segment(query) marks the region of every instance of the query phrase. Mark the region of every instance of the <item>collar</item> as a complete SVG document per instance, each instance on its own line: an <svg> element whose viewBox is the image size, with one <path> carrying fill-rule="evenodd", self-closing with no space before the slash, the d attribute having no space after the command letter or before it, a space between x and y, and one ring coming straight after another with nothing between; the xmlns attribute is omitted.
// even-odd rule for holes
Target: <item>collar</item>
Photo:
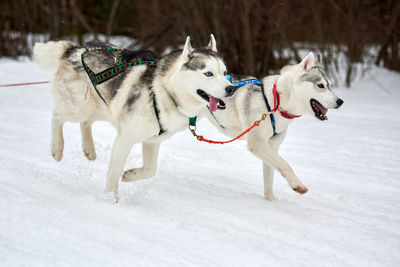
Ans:
<svg viewBox="0 0 400 267"><path fill-rule="evenodd" d="M302 115L294 115L287 112L288 111L281 110L280 105L280 95L277 91L277 82L275 82L273 86L273 90L274 102L274 108L270 111L275 112L279 110L279 111L282 117L286 118L287 119L292 119L300 117Z"/></svg>

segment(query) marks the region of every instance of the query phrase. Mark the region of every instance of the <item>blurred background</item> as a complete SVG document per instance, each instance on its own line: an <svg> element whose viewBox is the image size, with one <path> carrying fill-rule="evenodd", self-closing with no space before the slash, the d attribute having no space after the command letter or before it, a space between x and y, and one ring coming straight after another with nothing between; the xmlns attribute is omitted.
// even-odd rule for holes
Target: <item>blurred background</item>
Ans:
<svg viewBox="0 0 400 267"><path fill-rule="evenodd" d="M320 53L322 61L334 83L342 83L349 86L354 78L367 72L372 65L380 65L392 70L400 71L399 45L400 27L400 1L394 0L381 1L375 0L288 0L284 1L254 0L214 0L210 1L196 0L84 0L14 0L0 2L0 24L1 32L0 55L9 57L30 56L32 44L38 41L61 39L71 39L81 43L94 39L108 41L112 41L114 36L127 36L129 41L128 47L132 49L151 49L160 54L182 46L186 36L191 35L193 46L204 46L209 40L209 33L215 33L219 50L228 66L228 70L233 73L253 75L259 77L276 72L284 65L298 61L305 49Z"/></svg>

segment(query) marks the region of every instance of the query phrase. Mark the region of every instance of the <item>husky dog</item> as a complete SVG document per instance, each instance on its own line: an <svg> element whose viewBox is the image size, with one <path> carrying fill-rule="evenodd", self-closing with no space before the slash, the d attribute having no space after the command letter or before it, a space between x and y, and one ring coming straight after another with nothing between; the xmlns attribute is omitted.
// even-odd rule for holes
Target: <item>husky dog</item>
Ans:
<svg viewBox="0 0 400 267"><path fill-rule="evenodd" d="M216 127L229 136L236 136L258 120L263 113L267 113L267 103L270 107L274 107L274 97L280 97L279 112L275 112L272 117L267 117L265 121L245 136L248 149L257 157L263 161L264 189L264 195L267 200L272 200L276 199L273 193L273 169L278 170L294 191L303 194L309 190L302 184L289 165L277 152L280 145L285 137L287 129L293 118L305 114L311 114L320 120L327 120L326 114L329 108L339 108L344 102L330 90L330 83L319 63L315 59L313 53L309 53L299 64L286 66L281 70L280 75L265 76L262 80L263 87L253 84L244 85L238 89L234 97L225 101L226 107L225 111L210 112L209 110L202 112ZM256 78L248 76L231 76L239 82ZM274 83L278 94L273 93ZM262 91L264 89L265 99Z"/></svg>
<svg viewBox="0 0 400 267"><path fill-rule="evenodd" d="M225 103L220 98L232 97L236 89L225 77L226 67L222 59L217 53L216 43L213 34L207 47L193 50L188 36L183 50L177 50L161 58L156 67L146 65L130 66L113 78L96 86L97 93L82 64L87 64L93 72L98 73L116 64L118 54L109 43L89 43L84 47L69 41L38 43L34 46L34 56L41 66L56 69L52 82L52 90L55 103L52 118L52 134L51 153L57 161L62 160L64 143L62 127L66 121L80 122L84 154L88 159L94 160L96 156L91 130L92 122L99 120L109 120L117 129L118 133L112 149L107 177L106 192L117 192L119 179L129 152L134 144L142 141L143 167L126 171L122 181L133 181L151 177L156 173L159 143L188 126L188 118L196 116L207 104L212 112ZM123 51L127 56L122 57L138 60L157 60L151 52L135 52Z"/></svg>

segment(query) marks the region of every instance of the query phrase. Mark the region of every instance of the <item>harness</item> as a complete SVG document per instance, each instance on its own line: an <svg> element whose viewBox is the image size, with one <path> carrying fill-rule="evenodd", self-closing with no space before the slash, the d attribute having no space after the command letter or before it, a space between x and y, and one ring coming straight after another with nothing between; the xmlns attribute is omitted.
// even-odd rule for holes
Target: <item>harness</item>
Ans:
<svg viewBox="0 0 400 267"><path fill-rule="evenodd" d="M97 74L92 71L88 65L84 62L84 57L90 50L86 50L83 54L82 52L81 58L82 64L91 81L96 92L103 102L108 106L107 102L101 93L96 86L113 78L124 71L128 67L139 66L143 65L152 66L156 66L157 62L152 60L134 61L127 62L123 63L123 54L121 49L117 48L99 48L101 49L105 49L108 51L113 51L117 53L116 58L116 65L101 72ZM161 135L166 132L160 122L159 109L158 109L154 93L153 94L153 103L154 109L159 126L160 130L158 135Z"/></svg>
<svg viewBox="0 0 400 267"><path fill-rule="evenodd" d="M117 48L110 47L108 48L97 48L100 49L105 49L108 51L112 51L116 52L116 65L105 70L97 74L92 71L88 65L84 62L84 56L90 51L86 49L86 51L82 53L81 58L82 64L91 81L94 88L96 92L103 102L108 106L107 102L101 93L96 86L113 78L124 71L128 67L146 65L154 68L157 64L157 62L153 60L134 61L124 62L123 53L121 49ZM158 135L160 136L166 132L166 129L164 129L160 121L160 111L158 108L154 92L153 95L152 93L154 110L159 126L160 130ZM194 125L195 124L197 117L192 117L194 118L189 118L189 124L194 121ZM176 107L178 106L173 97L172 100Z"/></svg>
<svg viewBox="0 0 400 267"><path fill-rule="evenodd" d="M123 62L122 50L118 48L114 48L110 47L111 48L98 48L101 49L105 49L108 51L114 51L117 53L116 58L116 65L101 72L97 74L93 72L90 68L84 61L84 56L90 51L88 50L82 53L81 58L82 64L90 79L97 93L104 103L108 106L108 103L97 88L97 85L107 81L112 78L123 72L128 67L144 65L152 66L156 66L156 61L146 61L148 60L140 61L132 61L124 63Z"/></svg>
<svg viewBox="0 0 400 267"><path fill-rule="evenodd" d="M232 83L235 87L240 87L249 84L254 84L260 86L260 87L265 104L267 109L270 114L269 115L273 131L273 135L274 137L277 133L276 131L275 118L272 112L271 114L271 109L267 98L265 93L264 86L262 82L256 79L251 79L239 82L232 82L230 74L227 74L226 77L228 81ZM279 93L278 95L275 88L274 98L274 102L276 97L278 97L278 106L279 104ZM221 127L224 128L218 121L215 115L210 111L211 112L213 116ZM276 84L273 86L276 87ZM274 107L276 106L275 102Z"/></svg>
<svg viewBox="0 0 400 267"><path fill-rule="evenodd" d="M254 128L260 125L260 123L266 119L269 114L273 131L273 136L277 135L275 124L275 119L273 113L279 110L281 115L282 116L288 119L293 119L301 116L291 114L281 110L280 107L280 96L277 90L277 83L275 82L273 86L274 106L272 110L269 104L267 98L265 94L264 87L263 83L260 81L255 79L251 79L239 82L232 82L231 79L230 74L226 75L227 80L233 84L234 86L239 87L244 85L251 84L259 85L261 88L262 95L268 111L267 113L262 114L261 118L253 123L250 127L234 138L230 140L226 141L216 141L207 139L202 136L197 134L195 124L190 124L189 128L192 134L198 141L202 141L213 144L224 144L232 142L240 138L249 132ZM221 127L221 128L225 128L217 119L215 115L210 111L216 121ZM190 126L193 126L192 129Z"/></svg>

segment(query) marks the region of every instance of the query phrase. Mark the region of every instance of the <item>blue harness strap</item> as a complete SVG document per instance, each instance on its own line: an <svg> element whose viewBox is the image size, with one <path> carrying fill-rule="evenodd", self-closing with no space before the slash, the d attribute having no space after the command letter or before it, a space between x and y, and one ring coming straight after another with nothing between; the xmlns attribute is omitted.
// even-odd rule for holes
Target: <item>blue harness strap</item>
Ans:
<svg viewBox="0 0 400 267"><path fill-rule="evenodd" d="M262 85L262 82L258 80L254 79L247 80L239 82L233 82L231 81L231 77L230 74L226 74L226 77L229 82L231 82L233 86L238 87L240 87L247 84L251 84Z"/></svg>
<svg viewBox="0 0 400 267"><path fill-rule="evenodd" d="M265 103L268 111L269 113L271 110L271 109L268 102L267 97L266 97L263 84L261 86L261 90L263 97ZM277 134L275 124L275 119L273 113L272 113L268 116L270 116L271 123L273 131L273 136L275 136Z"/></svg>
<svg viewBox="0 0 400 267"><path fill-rule="evenodd" d="M264 91L264 87L262 82L256 79L252 79L239 82L232 82L230 74L226 74L226 77L228 81L232 83L233 86L238 87L240 87L244 85L251 84L259 85L261 88L262 95L268 111L269 113L271 110L267 98ZM274 116L272 113L268 116L270 116L271 123L273 131L273 135L274 137L277 133L276 131L275 120ZM210 111L211 114L219 125L220 125L220 127L224 129L225 128L217 119L214 113Z"/></svg>

